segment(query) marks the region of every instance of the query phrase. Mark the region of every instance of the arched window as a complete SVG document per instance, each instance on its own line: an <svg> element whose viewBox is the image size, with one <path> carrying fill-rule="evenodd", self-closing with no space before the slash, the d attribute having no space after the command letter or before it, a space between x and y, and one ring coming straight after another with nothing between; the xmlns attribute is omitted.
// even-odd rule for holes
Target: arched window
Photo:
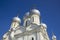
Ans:
<svg viewBox="0 0 60 40"><path fill-rule="evenodd" d="M27 26L31 25L30 24L30 20L27 20Z"/></svg>
<svg viewBox="0 0 60 40"><path fill-rule="evenodd" d="M26 22L26 27L27 25L27 20Z"/></svg>
<svg viewBox="0 0 60 40"><path fill-rule="evenodd" d="M33 40L34 40L33 36L32 39Z"/></svg>
<svg viewBox="0 0 60 40"><path fill-rule="evenodd" d="M26 22L26 26L29 26L30 24L30 20L27 20Z"/></svg>
<svg viewBox="0 0 60 40"><path fill-rule="evenodd" d="M33 18L33 23L34 21L34 16Z"/></svg>
<svg viewBox="0 0 60 40"><path fill-rule="evenodd" d="M32 17L31 20L31 22L34 22L34 17Z"/></svg>

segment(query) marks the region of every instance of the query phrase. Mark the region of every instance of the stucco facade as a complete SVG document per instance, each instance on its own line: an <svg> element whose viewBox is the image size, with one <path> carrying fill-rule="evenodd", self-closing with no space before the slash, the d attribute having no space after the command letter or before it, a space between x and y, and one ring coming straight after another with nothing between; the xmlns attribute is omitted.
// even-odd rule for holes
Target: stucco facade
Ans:
<svg viewBox="0 0 60 40"><path fill-rule="evenodd" d="M21 21L21 20L18 16L13 18L10 29L9 28L8 32L3 35L3 40L50 40L47 32L47 25L41 22L41 20L40 11L36 9L32 9L31 11L26 13L23 19L24 21L23 25L22 26L20 25ZM53 38L57 38L53 36L52 40L56 40Z"/></svg>

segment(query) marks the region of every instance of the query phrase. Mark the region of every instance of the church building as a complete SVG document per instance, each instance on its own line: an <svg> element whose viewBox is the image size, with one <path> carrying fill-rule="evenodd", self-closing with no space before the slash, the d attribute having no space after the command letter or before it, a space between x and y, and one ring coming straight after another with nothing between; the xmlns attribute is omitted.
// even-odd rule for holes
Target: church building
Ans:
<svg viewBox="0 0 60 40"><path fill-rule="evenodd" d="M30 11L25 14L23 19L24 21L23 25L21 27L21 23L22 23L20 18L17 16L12 19L12 21L9 31L8 29L8 33L7 31L3 36L3 40L50 40L47 30L47 25L46 24L41 22L41 18L40 11L36 9L31 9ZM56 40L56 37L53 33L52 40Z"/></svg>

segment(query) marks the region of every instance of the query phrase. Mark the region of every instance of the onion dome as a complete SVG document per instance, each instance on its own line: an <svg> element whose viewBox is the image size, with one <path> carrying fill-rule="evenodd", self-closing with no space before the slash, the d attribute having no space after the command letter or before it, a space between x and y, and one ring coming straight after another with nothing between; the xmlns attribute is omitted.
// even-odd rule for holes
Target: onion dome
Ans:
<svg viewBox="0 0 60 40"><path fill-rule="evenodd" d="M56 38L55 34L54 36L53 34L53 38Z"/></svg>
<svg viewBox="0 0 60 40"><path fill-rule="evenodd" d="M29 16L29 12L28 11L25 15L25 16Z"/></svg>
<svg viewBox="0 0 60 40"><path fill-rule="evenodd" d="M8 33L7 33L3 35L4 40L6 38Z"/></svg>
<svg viewBox="0 0 60 40"><path fill-rule="evenodd" d="M33 14L37 14L40 15L40 11L36 9L32 9L30 12Z"/></svg>
<svg viewBox="0 0 60 40"><path fill-rule="evenodd" d="M7 35L6 34L2 37L5 38L6 38Z"/></svg>
<svg viewBox="0 0 60 40"><path fill-rule="evenodd" d="M41 23L42 26L46 28L47 28L47 25L45 23Z"/></svg>
<svg viewBox="0 0 60 40"><path fill-rule="evenodd" d="M29 12L26 12L26 13L23 19L25 20L25 19L29 17Z"/></svg>
<svg viewBox="0 0 60 40"><path fill-rule="evenodd" d="M54 32L52 38L53 39L57 37L54 35Z"/></svg>
<svg viewBox="0 0 60 40"><path fill-rule="evenodd" d="M14 21L21 23L21 19L17 16L18 17L14 17L13 20Z"/></svg>

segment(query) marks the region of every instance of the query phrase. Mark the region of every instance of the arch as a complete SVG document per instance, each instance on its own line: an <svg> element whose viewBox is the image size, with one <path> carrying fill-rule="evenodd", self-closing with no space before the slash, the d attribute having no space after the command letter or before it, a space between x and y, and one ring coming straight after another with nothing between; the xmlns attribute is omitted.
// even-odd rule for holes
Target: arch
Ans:
<svg viewBox="0 0 60 40"><path fill-rule="evenodd" d="M27 20L26 22L26 27L27 25Z"/></svg>
<svg viewBox="0 0 60 40"><path fill-rule="evenodd" d="M32 39L33 40L34 40L33 36Z"/></svg>

